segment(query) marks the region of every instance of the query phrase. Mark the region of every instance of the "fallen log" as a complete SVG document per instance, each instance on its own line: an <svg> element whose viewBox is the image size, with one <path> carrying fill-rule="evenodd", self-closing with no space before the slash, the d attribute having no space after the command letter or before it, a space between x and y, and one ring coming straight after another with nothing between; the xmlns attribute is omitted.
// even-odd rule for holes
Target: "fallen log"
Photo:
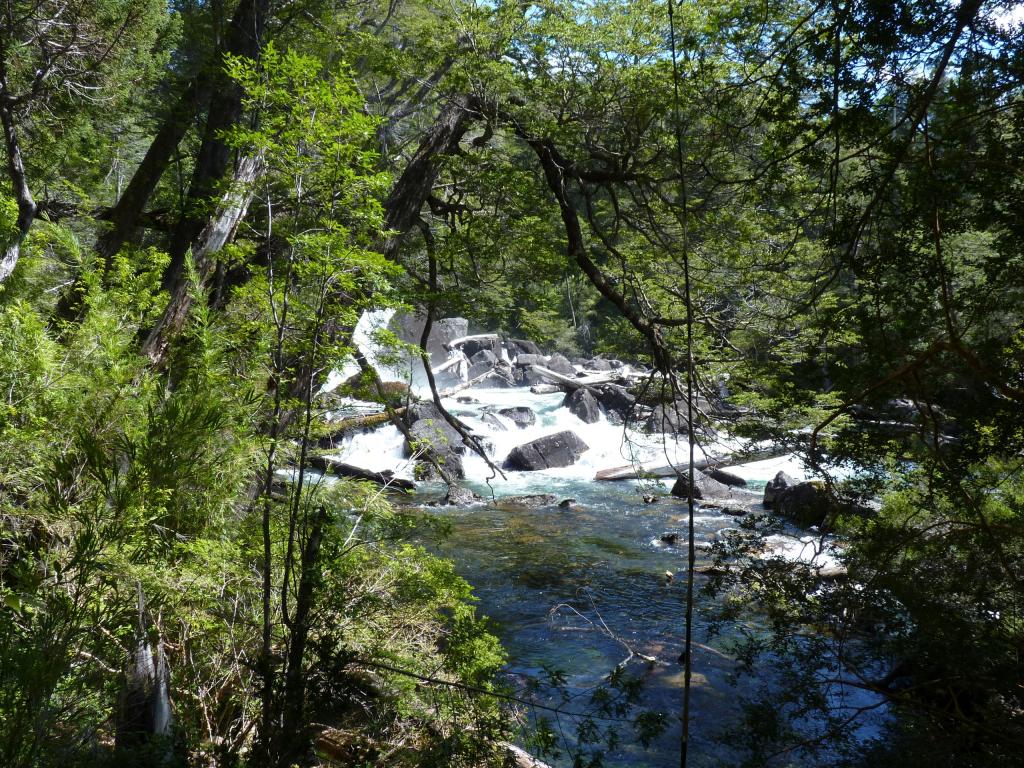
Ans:
<svg viewBox="0 0 1024 768"><path fill-rule="evenodd" d="M442 399L449 397L458 392L471 387L489 378L498 375L494 367L484 373L474 378L439 393L439 397Z"/></svg>
<svg viewBox="0 0 1024 768"><path fill-rule="evenodd" d="M456 366L460 364L465 360L465 355L453 357L446 361L431 369L431 372L436 375L448 369Z"/></svg>
<svg viewBox="0 0 1024 768"><path fill-rule="evenodd" d="M392 471L377 472L357 467L328 456L313 456L308 459L309 466L326 474L331 474L335 476L369 481L387 488L392 488L407 491L415 490L415 485L412 481L395 477Z"/></svg>
<svg viewBox="0 0 1024 768"><path fill-rule="evenodd" d="M667 464L652 466L647 466L636 464L617 467L598 471L595 476L595 481L610 481L653 477L657 478L676 477L688 470L688 462L683 461L676 464ZM786 454L789 451L776 447L748 452L738 452L695 459L693 468L701 470L709 468L725 468L732 465L772 458Z"/></svg>
<svg viewBox="0 0 1024 768"><path fill-rule="evenodd" d="M345 436L353 432L376 428L389 422L389 415L385 412L346 418L329 424L336 431L331 435L332 439ZM405 412L405 407L395 409L395 413L400 415Z"/></svg>
<svg viewBox="0 0 1024 768"><path fill-rule="evenodd" d="M596 395L597 393L592 389L592 385L610 383L621 377L617 374L600 374L583 377L574 377L561 374L538 365L533 365L532 370L545 378L567 387L572 390L585 389Z"/></svg>

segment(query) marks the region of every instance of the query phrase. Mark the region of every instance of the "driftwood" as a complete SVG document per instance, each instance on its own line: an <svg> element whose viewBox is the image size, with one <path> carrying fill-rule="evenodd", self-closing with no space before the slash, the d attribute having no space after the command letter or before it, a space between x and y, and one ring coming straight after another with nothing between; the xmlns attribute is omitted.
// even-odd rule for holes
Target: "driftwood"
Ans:
<svg viewBox="0 0 1024 768"><path fill-rule="evenodd" d="M331 422L330 426L335 430L331 439L355 432L378 427L388 423L390 418L387 412L376 413L345 418L335 422ZM406 409L402 407L395 409L395 414L402 415Z"/></svg>
<svg viewBox="0 0 1024 768"><path fill-rule="evenodd" d="M688 462L682 461L676 464L666 464L654 466L629 465L601 470L595 474L595 481L608 481L655 477L659 478L674 477L687 470ZM751 452L739 452L695 459L694 469L723 468L735 464L777 457L788 452L777 447Z"/></svg>
<svg viewBox="0 0 1024 768"><path fill-rule="evenodd" d="M458 392L471 387L489 378L497 375L496 369L492 368L484 373L472 379L450 388L442 392L439 392L439 398L443 399L449 397Z"/></svg>
<svg viewBox="0 0 1024 768"><path fill-rule="evenodd" d="M465 355L454 357L432 368L431 371L435 375L456 366L465 360Z"/></svg>
<svg viewBox="0 0 1024 768"><path fill-rule="evenodd" d="M392 471L376 472L357 467L326 456L313 456L308 459L308 464L313 468L322 472L340 477L364 480L372 482L384 487L398 489L404 491L411 491L415 489L415 484L411 481L395 477Z"/></svg>
<svg viewBox="0 0 1024 768"><path fill-rule="evenodd" d="M517 746L507 742L500 745L505 748L509 759L509 764L515 768L551 768L548 764L539 760Z"/></svg>
<svg viewBox="0 0 1024 768"><path fill-rule="evenodd" d="M500 337L496 334L478 334L476 335L469 335L457 338L447 342L444 346L450 349L460 346L470 341L478 341L482 340L499 341Z"/></svg>
<svg viewBox="0 0 1024 768"><path fill-rule="evenodd" d="M585 389L593 394L597 393L592 389L592 385L610 383L621 377L617 373L607 374L603 373L584 377L573 377L558 373L534 364L531 369L543 377L566 387L572 390Z"/></svg>

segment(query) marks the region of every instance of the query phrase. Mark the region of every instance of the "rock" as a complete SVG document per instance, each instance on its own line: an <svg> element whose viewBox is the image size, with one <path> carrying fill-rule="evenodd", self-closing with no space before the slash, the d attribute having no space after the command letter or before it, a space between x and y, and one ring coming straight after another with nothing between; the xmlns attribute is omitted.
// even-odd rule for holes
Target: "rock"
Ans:
<svg viewBox="0 0 1024 768"><path fill-rule="evenodd" d="M572 413L586 423L595 423L599 421L601 413L600 407L597 401L591 393L583 389L578 389L568 394L562 403L563 407L567 407Z"/></svg>
<svg viewBox="0 0 1024 768"><path fill-rule="evenodd" d="M411 405L406 413L409 432L415 446L406 441L405 449L407 457L413 455L414 449L423 450L438 463L442 465L452 477L460 478L464 476L461 455L466 449L461 434L446 421L433 402L421 402ZM417 468L420 479L439 479L437 471L429 462L419 464Z"/></svg>
<svg viewBox="0 0 1024 768"><path fill-rule="evenodd" d="M660 536L660 541L673 547L678 541L679 537L679 533L665 533Z"/></svg>
<svg viewBox="0 0 1024 768"><path fill-rule="evenodd" d="M463 343L461 346L463 353L472 360L472 359L483 351L491 352L495 360L501 359L502 344L500 338L492 338L490 339L471 339Z"/></svg>
<svg viewBox="0 0 1024 768"><path fill-rule="evenodd" d="M542 352L537 344L529 340L513 339L508 339L506 343L510 357L514 358L519 354L528 354L541 356Z"/></svg>
<svg viewBox="0 0 1024 768"><path fill-rule="evenodd" d="M494 368L493 364L486 361L470 365L467 374L467 380L472 380L486 373Z"/></svg>
<svg viewBox="0 0 1024 768"><path fill-rule="evenodd" d="M487 412L480 417L481 421L497 431L507 431L507 427L505 423L498 418L495 414Z"/></svg>
<svg viewBox="0 0 1024 768"><path fill-rule="evenodd" d="M655 405L646 423L646 431L653 433L666 433L683 434L687 432L687 404L684 399L673 403ZM695 401L693 415L695 429L698 425L700 415L697 404Z"/></svg>
<svg viewBox="0 0 1024 768"><path fill-rule="evenodd" d="M524 353L517 355L514 362L516 367L529 367L534 365L547 366L547 360L544 356L537 354Z"/></svg>
<svg viewBox="0 0 1024 768"><path fill-rule="evenodd" d="M558 500L557 496L550 494L526 494L524 495L518 495L501 497L495 500L495 504L501 506L507 505L533 508L549 506L553 506Z"/></svg>
<svg viewBox="0 0 1024 768"><path fill-rule="evenodd" d="M476 364L485 363L490 366L496 365L501 356L495 354L490 348L486 348L480 350L468 358L471 366Z"/></svg>
<svg viewBox="0 0 1024 768"><path fill-rule="evenodd" d="M702 500L717 497L728 497L730 493L729 487L713 479L699 470L694 470L694 491L693 498ZM681 498L687 498L688 478L685 474L677 479L671 491L672 495Z"/></svg>
<svg viewBox="0 0 1024 768"><path fill-rule="evenodd" d="M547 361L545 367L554 372L569 376L575 376L576 372L575 368L569 360L563 355L557 353L550 356Z"/></svg>
<svg viewBox="0 0 1024 768"><path fill-rule="evenodd" d="M706 469L705 473L719 482L732 487L746 487L747 483L746 480L726 470L718 468Z"/></svg>
<svg viewBox="0 0 1024 768"><path fill-rule="evenodd" d="M536 416L531 408L524 406L511 407L503 408L498 411L499 414L511 420L520 428L525 428L536 423Z"/></svg>
<svg viewBox="0 0 1024 768"><path fill-rule="evenodd" d="M622 423L631 416L636 400L624 387L612 384L603 384L592 387L596 394L597 400L604 409L610 420L614 423Z"/></svg>
<svg viewBox="0 0 1024 768"><path fill-rule="evenodd" d="M577 501L573 498L566 498L559 502L558 507L567 509L573 507Z"/></svg>
<svg viewBox="0 0 1024 768"><path fill-rule="evenodd" d="M836 508L834 501L825 489L813 482L801 482L781 489L775 496L773 506L775 513L790 520L803 527L820 526Z"/></svg>
<svg viewBox="0 0 1024 768"><path fill-rule="evenodd" d="M458 403L469 404L474 404L479 402L477 399L470 396L460 396L456 398Z"/></svg>
<svg viewBox="0 0 1024 768"><path fill-rule="evenodd" d="M527 386L531 387L547 385L548 379L535 371L533 366L521 367L517 366L514 370L514 381L519 386ZM561 388L556 386L556 391L561 391Z"/></svg>
<svg viewBox="0 0 1024 768"><path fill-rule="evenodd" d="M611 361L600 358L595 358L585 362L583 365L585 369L593 371L609 371L613 369L613 365Z"/></svg>
<svg viewBox="0 0 1024 768"><path fill-rule="evenodd" d="M505 461L504 467L511 470L532 471L550 468L569 466L575 463L589 447L574 433L569 430L542 437L513 449Z"/></svg>
<svg viewBox="0 0 1024 768"><path fill-rule="evenodd" d="M468 335L468 319L455 317L442 319L434 321L426 347L434 367L448 360L448 351L445 345L450 341ZM388 326L402 341L418 345L425 323L425 314L396 313Z"/></svg>
<svg viewBox="0 0 1024 768"><path fill-rule="evenodd" d="M797 483L794 479L784 472L779 471L774 478L767 483L764 490L763 506L771 507L779 494L782 490Z"/></svg>
<svg viewBox="0 0 1024 768"><path fill-rule="evenodd" d="M655 503L659 500L658 496L651 494L643 494L642 498L645 504L651 504Z"/></svg>
<svg viewBox="0 0 1024 768"><path fill-rule="evenodd" d="M483 497L460 485L453 484L448 486L448 491L441 504L463 506L484 501Z"/></svg>
<svg viewBox="0 0 1024 768"><path fill-rule="evenodd" d="M748 510L743 508L725 505L720 508L721 513L730 516L743 516L747 514Z"/></svg>

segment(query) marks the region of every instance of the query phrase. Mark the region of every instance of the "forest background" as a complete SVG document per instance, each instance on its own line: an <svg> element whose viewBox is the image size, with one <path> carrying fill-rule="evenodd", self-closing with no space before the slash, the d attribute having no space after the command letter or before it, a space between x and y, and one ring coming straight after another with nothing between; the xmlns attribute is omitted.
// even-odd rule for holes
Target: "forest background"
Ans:
<svg viewBox="0 0 1024 768"><path fill-rule="evenodd" d="M849 539L849 580L823 592L807 589L808 573L754 563L709 584L767 615L770 630L737 650L751 671L768 662L781 672L739 740L752 765L825 756L834 764L1013 765L1024 747L1022 578L1024 574L1024 58L1019 5L979 0L684 2L674 6L679 71L674 75L664 2L430 2L5 0L0 8L0 110L6 178L0 208L0 763L12 766L127 763L152 759L209 764L500 764L512 725L494 681L503 652L473 611L467 583L407 538L424 521L393 509L377 491L357 483L278 482L278 468L303 467L325 401L319 393L328 372L352 352L352 329L365 308L395 307L469 318L481 328L524 336L566 353L602 353L645 362L665 376L687 369L690 326L696 387L712 398L727 375L737 434L775 440L810 458L850 459L862 468L860 483L829 491L886 500L877 514L832 521ZM825 645L844 648L841 669L897 713L880 740L864 741L832 705L820 664ZM901 401L903 434L870 427L890 418ZM801 725L818 711L827 725L809 737ZM746 545L740 536L719 554L730 557ZM415 674L451 683L424 687Z"/></svg>

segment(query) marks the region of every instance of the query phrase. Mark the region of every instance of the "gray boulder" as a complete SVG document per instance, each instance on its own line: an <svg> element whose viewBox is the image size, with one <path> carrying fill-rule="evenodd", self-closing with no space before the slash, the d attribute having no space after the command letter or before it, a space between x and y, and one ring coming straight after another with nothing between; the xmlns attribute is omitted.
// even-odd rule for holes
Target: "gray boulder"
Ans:
<svg viewBox="0 0 1024 768"><path fill-rule="evenodd" d="M483 363L492 366L496 365L500 357L494 353L491 349L486 348L480 350L471 356L469 359L470 364L474 365Z"/></svg>
<svg viewBox="0 0 1024 768"><path fill-rule="evenodd" d="M745 479L737 475L720 468L711 468L704 471L708 475L719 482L732 487L746 487L747 483Z"/></svg>
<svg viewBox="0 0 1024 768"><path fill-rule="evenodd" d="M524 406L518 406L499 409L498 413L503 416L511 420L520 428L525 428L536 423L536 416L531 408Z"/></svg>
<svg viewBox="0 0 1024 768"><path fill-rule="evenodd" d="M526 367L535 365L546 366L547 364L547 359L542 355L530 353L520 353L515 358L515 365L518 367Z"/></svg>
<svg viewBox="0 0 1024 768"><path fill-rule="evenodd" d="M593 371L611 371L613 368L612 362L608 360L600 358L595 358L587 361L583 364L585 369Z"/></svg>
<svg viewBox="0 0 1024 768"><path fill-rule="evenodd" d="M519 339L508 339L506 344L510 357L514 358L518 354L525 353L540 356L542 353L538 345L532 341Z"/></svg>
<svg viewBox="0 0 1024 768"><path fill-rule="evenodd" d="M569 376L575 376L576 372L575 368L569 360L565 356L556 353L550 356L547 361L545 367L554 372Z"/></svg>
<svg viewBox="0 0 1024 768"><path fill-rule="evenodd" d="M599 403L591 393L584 389L579 389L568 394L563 402L563 407L567 407L571 412L583 421L587 423L595 423L600 420L601 411Z"/></svg>
<svg viewBox="0 0 1024 768"><path fill-rule="evenodd" d="M461 345L462 350L471 360L482 351L490 352L496 360L501 358L502 342L497 338L491 339L470 339Z"/></svg>
<svg viewBox="0 0 1024 768"><path fill-rule="evenodd" d="M767 483L764 490L763 505L767 507L772 507L780 492L786 488L796 484L796 481L790 476L784 472L779 471L774 478Z"/></svg>
<svg viewBox="0 0 1024 768"><path fill-rule="evenodd" d="M718 497L719 498L729 497L730 493L729 487L717 481L699 470L694 471L694 489L693 498L701 500ZM671 495L681 498L687 498L688 478L686 474L677 478L671 491Z"/></svg>
<svg viewBox="0 0 1024 768"><path fill-rule="evenodd" d="M460 454L464 453L466 449L462 436L440 413L434 403L428 401L413 404L407 411L406 418L412 443L406 440L405 451L407 456L412 456L415 450L422 450L435 462L442 465L453 477L463 477L464 473ZM438 473L429 460L421 464L419 478L424 479L437 479Z"/></svg>
<svg viewBox="0 0 1024 768"><path fill-rule="evenodd" d="M687 429L687 406L684 400L673 403L656 405L646 423L646 431L654 433L685 433ZM694 416L696 422L696 410Z"/></svg>
<svg viewBox="0 0 1024 768"><path fill-rule="evenodd" d="M495 414L487 412L480 417L481 421L497 431L507 431L507 427L504 422L497 418Z"/></svg>
<svg viewBox="0 0 1024 768"><path fill-rule="evenodd" d="M831 512L836 509L835 503L826 490L816 483L810 482L802 482L782 488L775 497L773 507L776 514L791 520L802 527L819 526L823 524Z"/></svg>
<svg viewBox="0 0 1024 768"><path fill-rule="evenodd" d="M591 388L597 393L596 398L612 422L621 424L626 419L630 417L636 402L635 397L624 387L612 384L601 384Z"/></svg>
<svg viewBox="0 0 1024 768"><path fill-rule="evenodd" d="M437 320L433 323L427 345L432 365L436 366L448 359L448 351L445 345L450 341L468 335L468 319L455 317ZM425 323L425 314L396 313L388 326L402 341L418 345Z"/></svg>
<svg viewBox="0 0 1024 768"><path fill-rule="evenodd" d="M441 503L445 505L452 505L463 506L484 501L483 497L462 486L455 484L448 486L448 491Z"/></svg>
<svg viewBox="0 0 1024 768"><path fill-rule="evenodd" d="M564 431L559 433L539 438L512 450L504 463L505 469L524 471L533 471L550 468L569 466L575 463L589 447L572 431Z"/></svg>

